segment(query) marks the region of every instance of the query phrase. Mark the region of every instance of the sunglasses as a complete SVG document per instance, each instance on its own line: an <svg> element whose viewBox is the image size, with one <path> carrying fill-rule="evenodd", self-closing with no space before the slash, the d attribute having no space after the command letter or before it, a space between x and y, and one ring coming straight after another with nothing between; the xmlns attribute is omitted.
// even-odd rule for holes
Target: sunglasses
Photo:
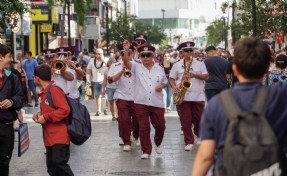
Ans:
<svg viewBox="0 0 287 176"><path fill-rule="evenodd" d="M193 52L193 49L189 48L191 49L183 49L183 52Z"/></svg>
<svg viewBox="0 0 287 176"><path fill-rule="evenodd" d="M49 59L53 58L55 56L53 55L46 55L45 57Z"/></svg>
<svg viewBox="0 0 287 176"><path fill-rule="evenodd" d="M141 56L142 58L147 57L148 57L148 58L152 56L152 53L142 53Z"/></svg>
<svg viewBox="0 0 287 176"><path fill-rule="evenodd" d="M143 40L137 40L136 42L139 44L144 44L146 42Z"/></svg>

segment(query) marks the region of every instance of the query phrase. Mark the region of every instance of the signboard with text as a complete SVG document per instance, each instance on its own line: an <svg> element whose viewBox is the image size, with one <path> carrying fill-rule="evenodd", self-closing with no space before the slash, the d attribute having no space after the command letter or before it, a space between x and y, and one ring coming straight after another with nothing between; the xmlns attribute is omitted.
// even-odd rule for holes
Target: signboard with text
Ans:
<svg viewBox="0 0 287 176"><path fill-rule="evenodd" d="M31 3L36 4L47 4L46 0L30 0Z"/></svg>

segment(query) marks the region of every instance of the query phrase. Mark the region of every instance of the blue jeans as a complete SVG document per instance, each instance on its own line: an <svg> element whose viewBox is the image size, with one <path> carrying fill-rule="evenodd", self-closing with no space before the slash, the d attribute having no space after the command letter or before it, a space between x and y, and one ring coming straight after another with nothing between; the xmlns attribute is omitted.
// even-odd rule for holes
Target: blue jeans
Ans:
<svg viewBox="0 0 287 176"><path fill-rule="evenodd" d="M165 88L163 92L164 96L164 104L166 109L171 109L172 101L172 89L170 84L168 82L167 85Z"/></svg>

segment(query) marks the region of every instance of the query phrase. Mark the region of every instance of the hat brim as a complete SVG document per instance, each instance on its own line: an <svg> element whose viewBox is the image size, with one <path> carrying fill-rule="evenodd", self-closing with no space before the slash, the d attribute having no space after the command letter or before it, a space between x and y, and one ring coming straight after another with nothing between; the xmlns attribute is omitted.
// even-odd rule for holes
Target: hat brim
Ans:
<svg viewBox="0 0 287 176"><path fill-rule="evenodd" d="M134 39L137 40L142 40L146 42L146 39L141 37L137 37L137 38Z"/></svg>
<svg viewBox="0 0 287 176"><path fill-rule="evenodd" d="M193 49L195 48L190 46L188 47L183 47L179 50L189 49Z"/></svg>
<svg viewBox="0 0 287 176"><path fill-rule="evenodd" d="M140 54L147 53L152 53L153 54L155 52L151 51L141 51Z"/></svg>

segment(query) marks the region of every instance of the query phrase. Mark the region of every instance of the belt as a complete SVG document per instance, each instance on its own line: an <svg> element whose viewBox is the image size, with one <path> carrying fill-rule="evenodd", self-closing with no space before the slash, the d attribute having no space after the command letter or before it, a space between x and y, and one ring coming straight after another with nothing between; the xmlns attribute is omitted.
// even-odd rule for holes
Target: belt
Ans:
<svg viewBox="0 0 287 176"><path fill-rule="evenodd" d="M4 127L13 126L13 122L10 122L6 123L0 123L0 127Z"/></svg>

